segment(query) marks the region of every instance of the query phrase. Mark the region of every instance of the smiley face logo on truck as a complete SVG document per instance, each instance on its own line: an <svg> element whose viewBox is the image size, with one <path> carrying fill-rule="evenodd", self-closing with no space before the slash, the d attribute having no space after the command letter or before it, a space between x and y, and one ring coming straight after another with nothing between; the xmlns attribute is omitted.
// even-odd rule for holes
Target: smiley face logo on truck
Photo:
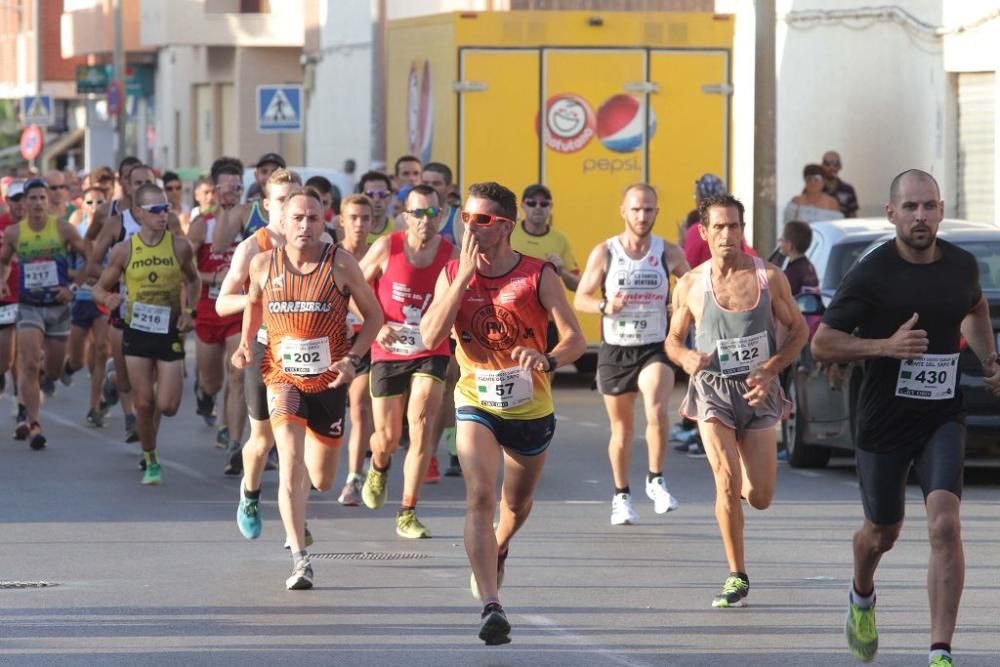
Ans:
<svg viewBox="0 0 1000 667"><path fill-rule="evenodd" d="M542 135L545 145L553 150L563 153L571 153L579 151L589 143L596 133L596 118L593 110L587 101L574 94L562 93L550 97L545 104Z"/></svg>

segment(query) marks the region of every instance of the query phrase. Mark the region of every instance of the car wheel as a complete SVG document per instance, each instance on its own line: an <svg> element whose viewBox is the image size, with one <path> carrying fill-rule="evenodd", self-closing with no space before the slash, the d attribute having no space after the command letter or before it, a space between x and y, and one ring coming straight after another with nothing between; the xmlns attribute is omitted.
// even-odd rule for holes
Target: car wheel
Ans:
<svg viewBox="0 0 1000 667"><path fill-rule="evenodd" d="M830 457L830 448L806 444L803 439L806 425L804 413L799 410L800 398L798 393L796 380L794 374L788 383L787 396L792 404L791 413L782 423L782 431L783 441L787 451L789 465L795 468L817 468L826 466Z"/></svg>

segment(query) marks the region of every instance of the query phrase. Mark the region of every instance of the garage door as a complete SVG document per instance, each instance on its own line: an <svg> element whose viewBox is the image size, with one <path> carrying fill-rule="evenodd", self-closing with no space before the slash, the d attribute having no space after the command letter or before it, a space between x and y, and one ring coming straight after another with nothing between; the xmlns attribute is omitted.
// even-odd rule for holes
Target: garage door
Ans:
<svg viewBox="0 0 1000 667"><path fill-rule="evenodd" d="M957 206L959 218L987 221L996 221L995 200L996 128L996 74L991 72L958 73L958 162L957 166L958 196Z"/></svg>

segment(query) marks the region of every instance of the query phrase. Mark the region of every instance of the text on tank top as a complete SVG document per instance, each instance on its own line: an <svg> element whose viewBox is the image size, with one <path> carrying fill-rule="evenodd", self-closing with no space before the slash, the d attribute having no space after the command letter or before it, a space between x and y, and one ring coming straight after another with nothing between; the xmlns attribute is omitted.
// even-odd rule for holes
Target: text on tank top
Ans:
<svg viewBox="0 0 1000 667"><path fill-rule="evenodd" d="M332 363L344 357L349 349L346 318L349 296L341 292L334 279L335 245L325 244L318 266L308 274L301 274L289 269L284 249L277 249L272 254L263 293L263 321L268 333L262 368L265 385L292 384L305 393L318 393L326 389L336 376L328 368Z"/></svg>
<svg viewBox="0 0 1000 667"><path fill-rule="evenodd" d="M173 233L166 231L156 245L147 245L137 233L129 239L130 252L124 273L124 282L129 298L124 316L125 322L131 329L153 334L172 334L176 329L176 322L180 312L180 302L183 279L180 263L175 254Z"/></svg>
<svg viewBox="0 0 1000 667"><path fill-rule="evenodd" d="M451 356L447 339L443 340L436 348L429 350L424 346L419 327L422 316L430 305L440 273L449 260L453 249L452 244L442 237L432 262L428 266L419 268L410 263L406 255L405 240L406 232L400 231L389 236L389 255L385 271L375 280L374 291L385 316L385 323L396 332L399 340L385 347L377 342L372 346L372 361L396 361L433 356Z"/></svg>
<svg viewBox="0 0 1000 667"><path fill-rule="evenodd" d="M606 242L609 257L605 279L602 288L604 296L609 302L620 292L624 298L624 308L616 314L602 316L602 339L609 344L619 346L637 346L663 342L668 328L669 276L668 267L664 265L665 248L663 238L652 236L648 252L639 259L630 258L617 235Z"/></svg>
<svg viewBox="0 0 1000 667"><path fill-rule="evenodd" d="M488 277L476 272L463 295L454 326L458 341L455 355L462 372L455 393L456 405L475 407L509 419L533 419L547 416L553 412L549 374L538 370L525 371L515 364L510 355L515 346L523 346L545 353L547 341L548 312L541 302L539 292L542 273L547 262L522 255L515 267L502 276ZM449 283L455 279L459 260L450 260L446 267Z"/></svg>
<svg viewBox="0 0 1000 667"><path fill-rule="evenodd" d="M775 348L774 326L765 264L759 257L752 257L758 292L758 299L752 308L740 311L728 310L720 306L715 297L711 276L711 265L706 264L703 273L704 298L701 317L696 328L695 343L698 351L711 357L710 365L702 372L728 377L743 377L768 360Z"/></svg>

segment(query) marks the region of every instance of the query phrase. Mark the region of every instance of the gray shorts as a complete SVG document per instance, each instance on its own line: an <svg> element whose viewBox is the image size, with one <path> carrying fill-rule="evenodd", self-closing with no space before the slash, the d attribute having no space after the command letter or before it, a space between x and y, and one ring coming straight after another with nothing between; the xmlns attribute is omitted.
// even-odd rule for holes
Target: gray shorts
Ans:
<svg viewBox="0 0 1000 667"><path fill-rule="evenodd" d="M743 396L749 389L744 378L724 378L719 375L702 371L689 379L687 392L680 408L681 415L695 421L705 421L713 418L736 431L737 440L742 440L745 431L772 428L788 414L792 404L787 400L777 379L772 382L770 391L765 401L754 407L749 406Z"/></svg>
<svg viewBox="0 0 1000 667"><path fill-rule="evenodd" d="M18 330L33 328L41 330L46 338L59 338L64 339L68 337L71 326L71 309L69 304L62 304L39 306L21 303L19 307L17 326Z"/></svg>

